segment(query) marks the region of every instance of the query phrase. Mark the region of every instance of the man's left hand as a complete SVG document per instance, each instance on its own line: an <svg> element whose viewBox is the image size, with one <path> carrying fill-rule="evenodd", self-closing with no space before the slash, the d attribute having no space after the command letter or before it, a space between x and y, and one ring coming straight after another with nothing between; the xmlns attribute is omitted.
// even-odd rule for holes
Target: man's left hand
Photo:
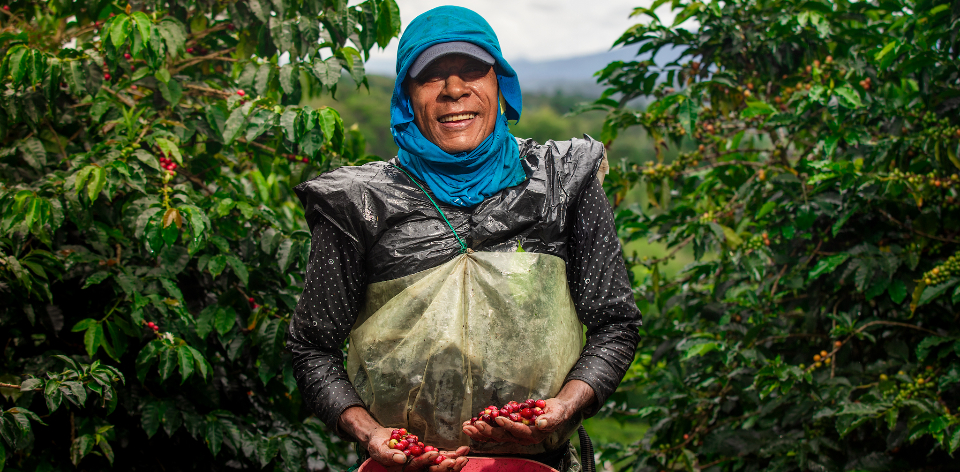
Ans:
<svg viewBox="0 0 960 472"><path fill-rule="evenodd" d="M529 445L540 443L583 408L587 406L594 401L594 393L591 387L582 381L576 380L570 380L555 398L547 399L543 414L536 419L534 425L525 425L519 422L515 422L501 416L494 419L497 425L491 425L479 420L475 425L471 425L469 421L463 423L463 432L477 442L505 442Z"/></svg>
<svg viewBox="0 0 960 472"><path fill-rule="evenodd" d="M573 412L569 405L557 399L547 399L543 414L537 418L535 426L512 421L508 418L500 417L495 418L497 428L482 421L478 421L475 426L466 421L463 425L463 432L476 441L485 442L505 442L529 445L540 443L563 423L571 418Z"/></svg>

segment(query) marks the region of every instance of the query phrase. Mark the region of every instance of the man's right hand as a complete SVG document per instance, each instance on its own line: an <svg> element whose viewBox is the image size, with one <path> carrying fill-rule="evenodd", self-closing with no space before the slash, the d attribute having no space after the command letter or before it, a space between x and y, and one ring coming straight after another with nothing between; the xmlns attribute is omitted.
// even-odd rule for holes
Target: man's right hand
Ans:
<svg viewBox="0 0 960 472"><path fill-rule="evenodd" d="M407 463L407 456L400 451L393 449L388 446L392 430L387 428L378 427L370 433L367 442L367 450L371 458L375 461L386 467L393 467ZM425 453L421 458L427 455Z"/></svg>
<svg viewBox="0 0 960 472"><path fill-rule="evenodd" d="M367 410L361 407L350 407L342 414L339 421L339 427L344 431L366 445L367 450L371 458L385 467L394 470L400 468L405 472L410 472L427 470L431 472L458 472L466 465L469 448L464 446L450 452L439 452L432 451L415 458L409 458L401 452L388 446L389 440L393 430L382 426L374 420ZM434 464L435 458L442 453L447 459L438 465Z"/></svg>

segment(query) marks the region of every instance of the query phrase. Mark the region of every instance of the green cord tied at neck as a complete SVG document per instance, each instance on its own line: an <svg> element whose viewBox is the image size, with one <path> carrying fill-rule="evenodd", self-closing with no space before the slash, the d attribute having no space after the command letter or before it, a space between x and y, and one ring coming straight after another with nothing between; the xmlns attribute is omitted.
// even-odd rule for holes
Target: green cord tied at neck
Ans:
<svg viewBox="0 0 960 472"><path fill-rule="evenodd" d="M438 205L425 189L405 170L400 167L390 164L395 168L402 172L420 189L433 205L436 209L454 235L460 246L460 254L468 253L472 253L473 251L469 249L464 241L460 237Z"/></svg>

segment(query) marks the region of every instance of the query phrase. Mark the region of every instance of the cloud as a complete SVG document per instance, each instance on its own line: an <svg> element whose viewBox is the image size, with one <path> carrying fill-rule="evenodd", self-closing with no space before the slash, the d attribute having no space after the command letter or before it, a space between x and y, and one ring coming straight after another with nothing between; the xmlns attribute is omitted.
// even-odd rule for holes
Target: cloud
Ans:
<svg viewBox="0 0 960 472"><path fill-rule="evenodd" d="M477 12L489 22L497 34L505 57L510 61L521 59L540 61L580 56L608 50L619 36L629 27L640 21L648 22L649 18L628 18L635 7L651 5L652 0L490 0L476 1L438 0L397 0L400 9L402 28L406 27L413 18L428 10L441 5L456 5L469 8ZM368 70L381 73L393 73L397 47L395 39L384 51L374 49L371 53L371 60L367 65ZM674 15L668 9L668 5L657 10L662 22L671 23Z"/></svg>

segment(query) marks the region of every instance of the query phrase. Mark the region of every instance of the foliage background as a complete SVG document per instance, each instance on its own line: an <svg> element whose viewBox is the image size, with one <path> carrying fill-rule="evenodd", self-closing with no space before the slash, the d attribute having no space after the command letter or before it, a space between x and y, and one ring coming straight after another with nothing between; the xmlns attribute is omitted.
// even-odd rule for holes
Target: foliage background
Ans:
<svg viewBox="0 0 960 472"><path fill-rule="evenodd" d="M960 378L960 254L958 25L960 1L896 1L736 0L725 2L660 1L635 11L638 23L618 42L643 44L641 51L680 47L686 54L673 63L614 62L597 75L609 88L603 97L564 116L583 97L526 95L524 119L511 131L543 141L588 133L608 143L613 169L604 184L615 210L645 327L635 363L617 394L586 427L597 441L602 468L619 471L696 470L955 470L960 431L956 410ZM2 388L0 462L9 470L97 470L120 466L131 470L344 469L354 459L346 445L329 436L301 405L282 346L282 334L298 294L309 239L290 187L326 169L394 155L385 112L393 79L364 75L360 55L398 34L394 2L369 0L355 9L335 0L259 2L179 2L155 15L158 4L62 3L12 3L3 20L0 170L0 323L4 346L0 382L21 388ZM652 10L666 4L697 25L692 31L660 24ZM160 166L159 156L179 164L172 175ZM641 111L628 106L638 96L650 104ZM277 67L282 53L289 52L290 66Z"/></svg>
<svg viewBox="0 0 960 472"><path fill-rule="evenodd" d="M3 89L0 98L0 209L0 323L4 348L1 366L4 406L0 422L0 470L183 470L345 468L353 461L346 445L328 435L302 405L283 346L288 319L299 295L310 240L292 186L330 167L366 161L357 130L346 129L334 108L301 106L301 97L335 93L343 68L358 87L367 84L361 57L373 47L386 45L399 31L399 13L394 0L370 0L353 7L340 0L214 2L185 0L168 2L51 1L11 3L0 12Z"/></svg>
<svg viewBox="0 0 960 472"><path fill-rule="evenodd" d="M739 1L722 2L671 1L677 25L690 18L698 25L695 32L661 24L653 12L664 0L633 12L642 22L625 32L617 43L642 44L640 52L680 46L685 54L674 63L614 62L598 74L609 90L586 109L607 111L601 139L610 142L641 127L656 142L658 153L666 145L684 150L674 160L663 154L642 166L623 163L605 181L623 240L649 239L668 245L664 256L631 258L638 303L645 317L637 361L605 413L621 421L643 421L650 427L638 442L604 445L602 457L619 470L955 470L959 464L954 455L960 443L960 419L956 415L960 370L958 333L960 213L958 206L960 73L957 38L960 3L953 1ZM679 271L665 271L664 263L691 250L693 259ZM622 105L638 95L656 98L645 110L632 110Z"/></svg>

